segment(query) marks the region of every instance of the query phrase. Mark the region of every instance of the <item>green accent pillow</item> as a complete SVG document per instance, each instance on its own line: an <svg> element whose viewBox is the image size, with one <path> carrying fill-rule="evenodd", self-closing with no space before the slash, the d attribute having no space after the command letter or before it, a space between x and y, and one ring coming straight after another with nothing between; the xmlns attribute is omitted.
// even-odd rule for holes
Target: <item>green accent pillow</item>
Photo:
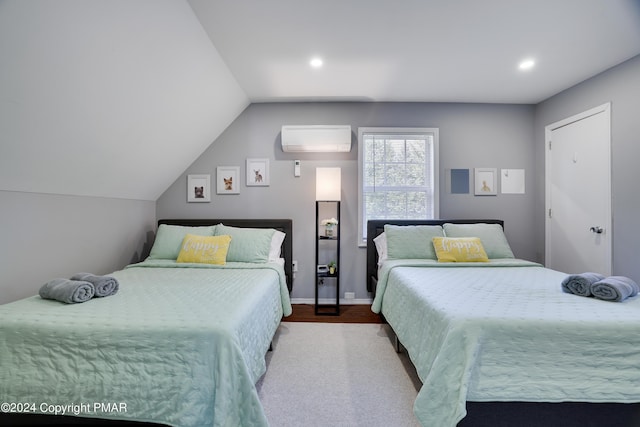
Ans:
<svg viewBox="0 0 640 427"><path fill-rule="evenodd" d="M269 255L271 243L275 230L273 229L245 228L227 226L220 224L216 226L215 236L228 235L232 238L227 255L226 262L236 262L265 263L269 261Z"/></svg>
<svg viewBox="0 0 640 427"><path fill-rule="evenodd" d="M507 240L502 227L500 224L477 223L473 224L459 224L445 223L443 226L446 237L479 237L487 254L488 258L492 259L499 258L515 258L513 253Z"/></svg>
<svg viewBox="0 0 640 427"><path fill-rule="evenodd" d="M392 225L386 224L384 227L387 243L387 255L389 259L437 259L436 253L432 241L433 237L443 237L444 235L442 227L438 225L430 226L429 225L405 226Z"/></svg>
<svg viewBox="0 0 640 427"><path fill-rule="evenodd" d="M148 259L165 259L176 260L180 252L183 240L187 234L203 236L210 236L214 235L216 225L196 227L161 224L158 228L153 246Z"/></svg>

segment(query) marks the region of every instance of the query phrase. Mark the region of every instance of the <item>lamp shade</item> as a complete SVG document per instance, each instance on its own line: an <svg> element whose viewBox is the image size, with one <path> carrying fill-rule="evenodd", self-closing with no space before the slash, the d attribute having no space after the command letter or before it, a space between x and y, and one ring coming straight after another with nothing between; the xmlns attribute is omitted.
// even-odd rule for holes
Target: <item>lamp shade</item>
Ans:
<svg viewBox="0 0 640 427"><path fill-rule="evenodd" d="M316 201L341 201L341 168L316 168Z"/></svg>

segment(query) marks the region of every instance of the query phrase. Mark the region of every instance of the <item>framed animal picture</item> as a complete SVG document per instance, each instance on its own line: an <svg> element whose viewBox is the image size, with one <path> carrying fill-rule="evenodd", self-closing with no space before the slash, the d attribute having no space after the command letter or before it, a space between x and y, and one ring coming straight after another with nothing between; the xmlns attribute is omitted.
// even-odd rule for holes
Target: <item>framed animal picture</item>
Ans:
<svg viewBox="0 0 640 427"><path fill-rule="evenodd" d="M246 158L246 186L269 186L269 160L265 158Z"/></svg>
<svg viewBox="0 0 640 427"><path fill-rule="evenodd" d="M220 166L216 168L217 174L217 194L240 194L240 183L239 181L240 167L236 166Z"/></svg>
<svg viewBox="0 0 640 427"><path fill-rule="evenodd" d="M187 180L187 202L211 202L210 193L210 174L202 175L188 175Z"/></svg>

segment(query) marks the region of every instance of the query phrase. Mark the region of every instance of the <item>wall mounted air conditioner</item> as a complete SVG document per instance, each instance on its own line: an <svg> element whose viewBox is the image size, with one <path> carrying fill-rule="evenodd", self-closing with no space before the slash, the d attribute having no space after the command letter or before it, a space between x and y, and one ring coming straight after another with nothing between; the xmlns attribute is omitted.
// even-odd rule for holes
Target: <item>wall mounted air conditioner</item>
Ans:
<svg viewBox="0 0 640 427"><path fill-rule="evenodd" d="M284 125L281 131L281 141L283 152L349 152L351 149L351 126L347 125Z"/></svg>

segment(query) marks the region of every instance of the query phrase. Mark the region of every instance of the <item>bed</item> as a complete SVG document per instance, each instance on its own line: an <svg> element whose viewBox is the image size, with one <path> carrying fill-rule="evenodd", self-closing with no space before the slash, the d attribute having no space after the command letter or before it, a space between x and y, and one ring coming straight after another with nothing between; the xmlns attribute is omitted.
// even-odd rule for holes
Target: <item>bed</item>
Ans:
<svg viewBox="0 0 640 427"><path fill-rule="evenodd" d="M545 426L549 425L612 426L628 427L640 424L640 298L635 297L616 303L562 293L560 284L567 274L545 268L536 263L515 259L502 232L502 220L445 220L415 221L371 220L367 228L367 287L375 294L371 310L383 315L408 353L422 384L414 405L414 412L424 426ZM400 258L417 240L422 232L436 236L444 225L443 236L472 237L479 233L488 255L488 262L438 262L436 258L419 258L408 251L407 258ZM384 226L387 248L380 247ZM497 234L484 236L488 229Z"/></svg>
<svg viewBox="0 0 640 427"><path fill-rule="evenodd" d="M213 220L161 220L149 259L112 273L121 286L116 294L76 304L66 304L36 296L0 306L0 424L7 425L95 424L117 420L128 426L132 422L186 427L243 425L264 426L268 424L254 385L266 370L265 355L281 319L291 313L289 294L292 284L292 220ZM183 256L186 237L228 239L232 242L224 247L225 264L207 264L200 262L176 262Z"/></svg>

